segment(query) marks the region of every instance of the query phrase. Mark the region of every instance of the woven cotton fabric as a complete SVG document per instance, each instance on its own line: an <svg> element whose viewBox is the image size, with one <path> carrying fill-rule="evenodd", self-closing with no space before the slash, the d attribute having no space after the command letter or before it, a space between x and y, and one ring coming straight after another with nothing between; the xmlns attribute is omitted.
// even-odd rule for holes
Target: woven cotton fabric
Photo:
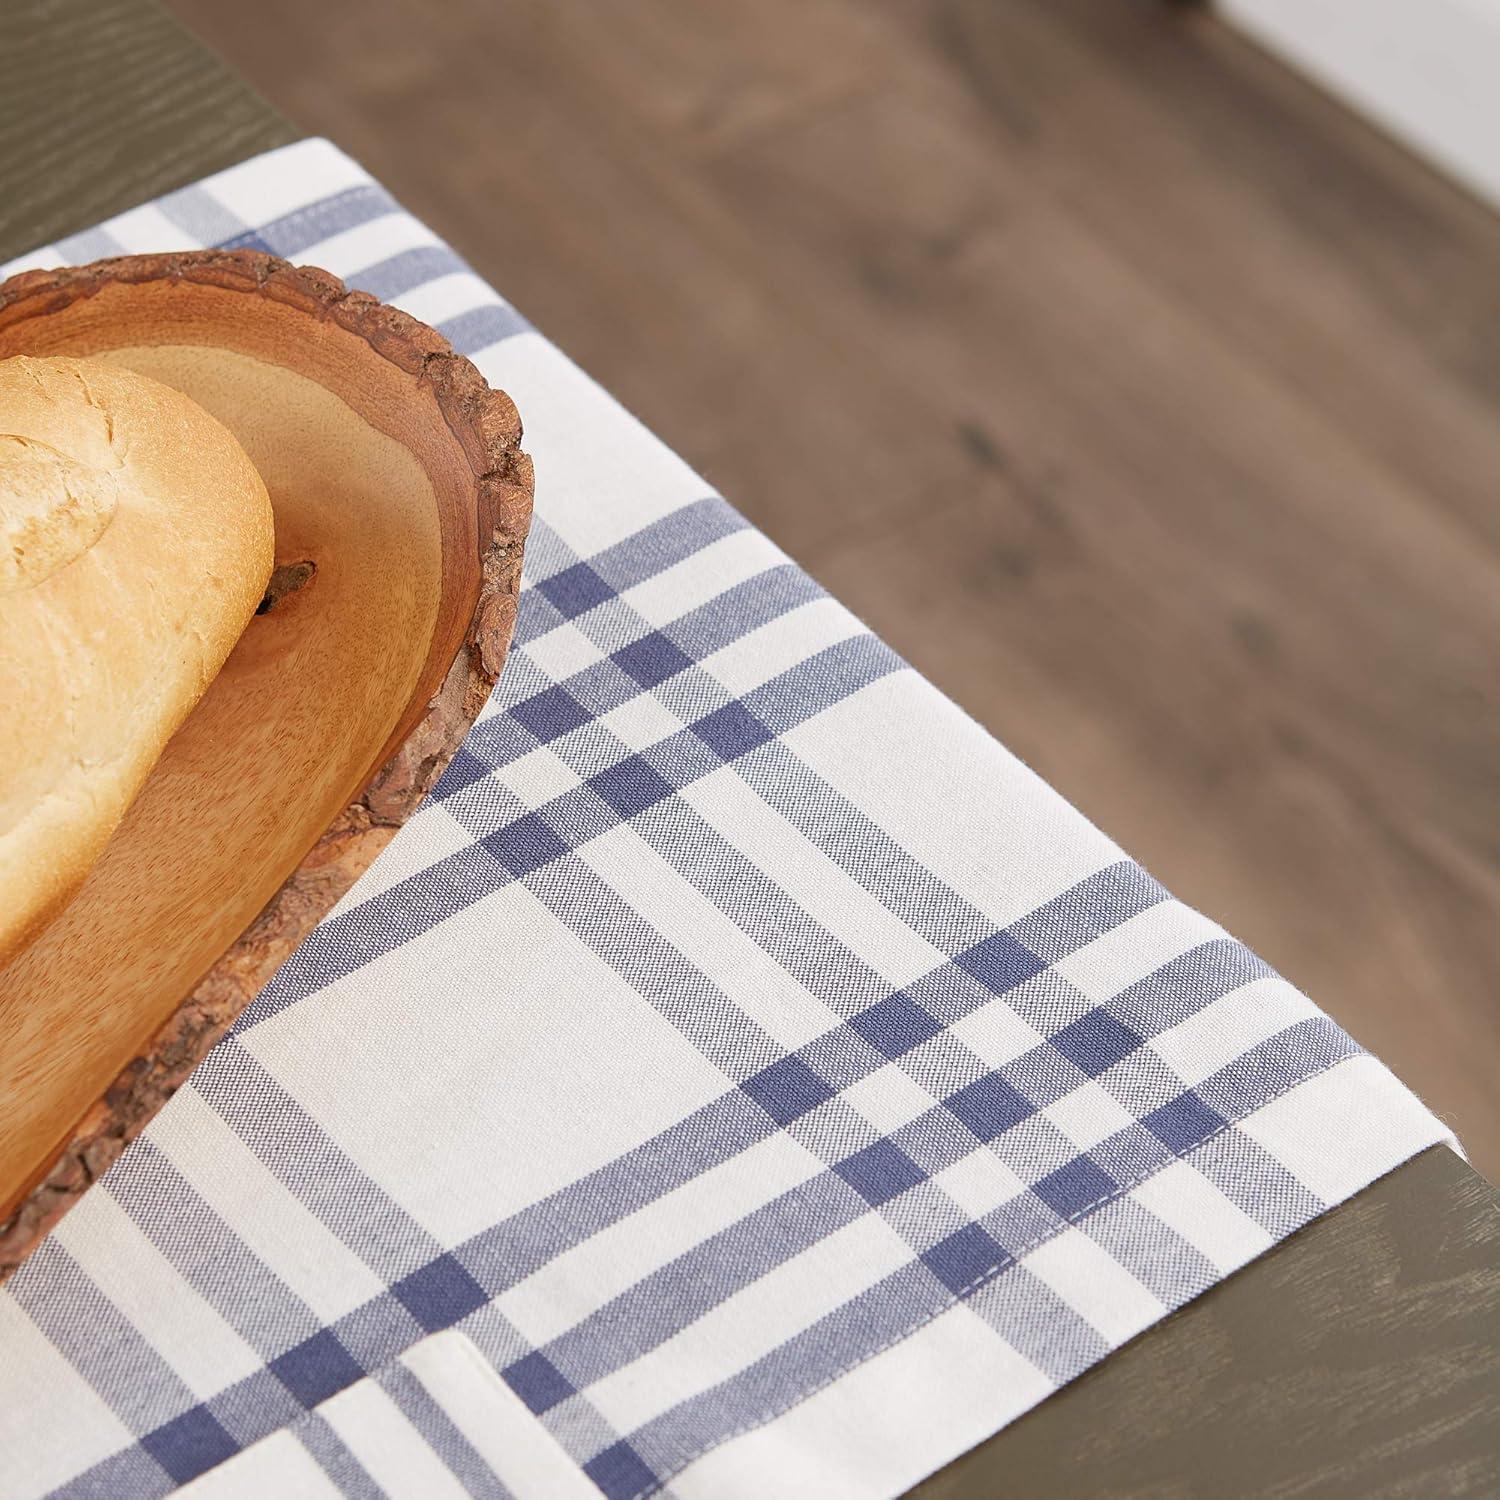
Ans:
<svg viewBox="0 0 1500 1500"><path fill-rule="evenodd" d="M0 1494L150 1497L191 1483L201 1495L878 1496L896 1494L1339 1200L1448 1132L1305 997L1211 921L1185 907L802 573L339 151L312 140L258 158L7 268L209 244L258 247L325 268L435 325L519 404L538 471L537 506L516 643L499 688L428 802L132 1147L0 1293Z"/></svg>

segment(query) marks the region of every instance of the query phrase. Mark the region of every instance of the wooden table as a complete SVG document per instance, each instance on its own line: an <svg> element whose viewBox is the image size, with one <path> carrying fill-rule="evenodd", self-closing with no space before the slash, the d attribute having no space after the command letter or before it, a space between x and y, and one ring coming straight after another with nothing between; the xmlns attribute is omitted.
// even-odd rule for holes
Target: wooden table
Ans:
<svg viewBox="0 0 1500 1500"><path fill-rule="evenodd" d="M1500 1492L1500 1194L1451 1153L1432 1149L1294 1236L1144 1335L917 1489L928 1500L991 1496L1144 1497L1493 1495ZM151 0L9 0L0 52L0 260L72 231L300 135L183 31Z"/></svg>

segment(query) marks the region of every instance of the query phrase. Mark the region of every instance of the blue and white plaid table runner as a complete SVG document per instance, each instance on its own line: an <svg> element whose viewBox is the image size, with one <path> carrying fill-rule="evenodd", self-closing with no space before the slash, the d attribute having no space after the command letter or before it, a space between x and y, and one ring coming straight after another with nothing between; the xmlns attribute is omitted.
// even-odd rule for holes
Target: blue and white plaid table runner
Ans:
<svg viewBox="0 0 1500 1500"><path fill-rule="evenodd" d="M815 585L329 143L310 140L246 163L5 268L210 244L259 247L327 269L436 325L521 407L539 484L518 635L499 690L428 803L144 1134L0 1294L0 1495L157 1496L191 1481L200 1496L877 1497L900 1492L1294 1229L1448 1133L1389 1073L1253 954L1167 892Z"/></svg>

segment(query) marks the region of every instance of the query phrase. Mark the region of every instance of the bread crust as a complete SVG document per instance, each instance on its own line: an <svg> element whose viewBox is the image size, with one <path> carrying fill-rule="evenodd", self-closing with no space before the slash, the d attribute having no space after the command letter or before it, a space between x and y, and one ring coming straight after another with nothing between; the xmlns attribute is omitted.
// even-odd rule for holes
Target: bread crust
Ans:
<svg viewBox="0 0 1500 1500"><path fill-rule="evenodd" d="M0 965L20 951L81 885L171 737L214 680L263 596L274 558L271 504L260 475L229 430L182 393L118 366L73 358L16 356L0 361L0 767Z"/></svg>

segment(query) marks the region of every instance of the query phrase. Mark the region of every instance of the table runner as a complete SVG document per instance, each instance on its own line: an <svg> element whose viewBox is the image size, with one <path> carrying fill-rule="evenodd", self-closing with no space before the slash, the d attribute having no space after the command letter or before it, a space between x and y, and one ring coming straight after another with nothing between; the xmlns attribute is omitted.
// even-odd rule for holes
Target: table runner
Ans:
<svg viewBox="0 0 1500 1500"><path fill-rule="evenodd" d="M156 1496L190 1482L202 1495L883 1496L900 1492L1267 1247L1449 1132L1380 1064L1222 928L1182 904L813 583L329 142L305 141L243 164L7 266L6 270L193 245L253 246L324 268L436 325L520 406L539 479L516 644L498 690L427 803L143 1134L0 1293L0 1495Z"/></svg>

